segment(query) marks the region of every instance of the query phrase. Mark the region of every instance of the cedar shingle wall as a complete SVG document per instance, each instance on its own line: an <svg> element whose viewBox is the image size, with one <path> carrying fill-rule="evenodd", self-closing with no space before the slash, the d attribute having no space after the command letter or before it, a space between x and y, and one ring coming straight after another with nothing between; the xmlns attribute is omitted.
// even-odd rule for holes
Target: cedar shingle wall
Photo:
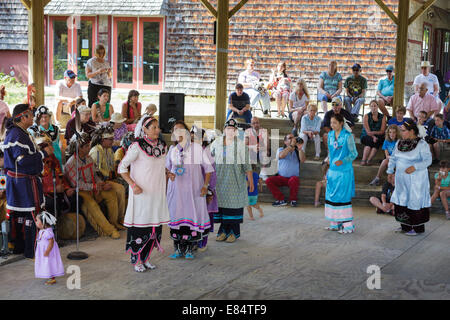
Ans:
<svg viewBox="0 0 450 320"><path fill-rule="evenodd" d="M28 46L28 14L26 9L23 5L20 0L0 0L0 50L27 50Z"/></svg>
<svg viewBox="0 0 450 320"><path fill-rule="evenodd" d="M302 77L306 78L310 92L315 97L318 77L321 71L325 71L329 62L334 59L338 61L338 67L344 79L350 74L350 67L355 62L359 62L363 68L363 74L368 80L369 91L368 97L374 96L378 80L385 75L385 67L389 64L394 64L395 52L396 27L386 14L379 9L374 0L250 0L230 21L229 64L229 79L228 86L231 91L239 74L243 69L243 62L248 56L257 59L256 68L267 81L271 70L281 60L286 61L288 66L288 75L295 79ZM203 6L199 0L169 0L169 12L167 23L166 90L190 94L215 95L215 45L213 45L213 19ZM396 14L397 0L385 0L392 11ZM231 0L230 9L238 1ZM216 8L216 1L211 1Z"/></svg>

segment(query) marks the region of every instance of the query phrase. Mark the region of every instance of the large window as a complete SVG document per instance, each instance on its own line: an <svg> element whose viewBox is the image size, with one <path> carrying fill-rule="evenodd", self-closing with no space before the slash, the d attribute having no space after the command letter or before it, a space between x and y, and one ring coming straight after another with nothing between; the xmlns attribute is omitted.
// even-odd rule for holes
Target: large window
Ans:
<svg viewBox="0 0 450 320"><path fill-rule="evenodd" d="M431 33L431 26L427 24L424 24L423 33L422 52L422 61L429 61L430 59L430 53Z"/></svg>

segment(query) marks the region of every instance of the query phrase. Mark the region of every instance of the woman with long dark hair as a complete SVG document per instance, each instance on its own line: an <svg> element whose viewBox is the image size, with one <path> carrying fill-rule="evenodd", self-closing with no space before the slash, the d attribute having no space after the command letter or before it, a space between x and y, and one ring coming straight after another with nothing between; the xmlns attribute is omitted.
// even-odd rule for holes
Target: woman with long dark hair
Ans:
<svg viewBox="0 0 450 320"><path fill-rule="evenodd" d="M127 125L132 124L137 122L141 116L141 112L142 106L140 102L139 101L138 102L140 93L136 90L130 90L128 94L127 102L122 103L122 117L126 119L126 121L125 121Z"/></svg>
<svg viewBox="0 0 450 320"><path fill-rule="evenodd" d="M387 171L388 175L393 175L395 169L395 188L390 201L395 204L395 218L402 226L396 230L412 237L425 232L425 223L429 221L431 203L428 170L427 168L432 164L432 157L430 149L427 143L422 138L418 137L419 131L417 126L412 119L407 119L400 128L401 138L396 144L390 157Z"/></svg>
<svg viewBox="0 0 450 320"><path fill-rule="evenodd" d="M351 131L345 123L344 117L340 114L333 114L330 123L332 130L328 134L329 168L326 176L325 211L325 217L330 222L330 226L325 229L332 231L337 231L342 234L345 234L354 232L352 205L351 201L355 194L355 184L354 173L352 163L358 155L353 137Z"/></svg>
<svg viewBox="0 0 450 320"><path fill-rule="evenodd" d="M156 246L159 250L163 225L169 223L170 218L166 198L166 172L165 165L167 153L167 146L165 142L158 138L160 131L158 120L152 117L143 117L136 128L136 135L137 141L130 145L125 156L119 164L118 172L129 185L128 204L124 224L128 228L126 249L131 255L131 261L136 272L143 272L147 269L153 269L156 267L149 261L152 250Z"/></svg>
<svg viewBox="0 0 450 320"><path fill-rule="evenodd" d="M194 245L208 234L211 224L207 208L206 198L208 190L211 174L214 170L206 152L200 144L196 142L191 142L191 138L190 133L186 125L183 121L179 120L175 122L172 132L172 139L176 144L169 149L166 165L166 168L172 173L174 178L168 182L167 194L167 198L170 215L170 237L173 239L175 251L169 258L175 259L183 256L187 259L194 259L193 251Z"/></svg>

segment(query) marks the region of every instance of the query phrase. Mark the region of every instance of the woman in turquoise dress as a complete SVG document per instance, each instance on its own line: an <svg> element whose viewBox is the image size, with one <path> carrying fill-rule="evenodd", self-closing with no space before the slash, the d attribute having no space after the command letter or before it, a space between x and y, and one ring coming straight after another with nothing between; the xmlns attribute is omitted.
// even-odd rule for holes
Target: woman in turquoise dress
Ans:
<svg viewBox="0 0 450 320"><path fill-rule="evenodd" d="M218 205L218 212L214 214L214 223L220 223L216 241L225 241L231 243L240 237L240 225L243 221L243 209L248 205L247 176L250 193L254 190L252 170L248 157L248 148L245 144L244 140L238 136L237 122L233 119L226 121L224 132L224 137L220 136L210 145L210 150L216 164L216 173L217 177L216 186L216 190Z"/></svg>
<svg viewBox="0 0 450 320"><path fill-rule="evenodd" d="M340 114L334 114L331 118L331 126L332 130L328 135L329 162L330 166L327 175L327 181L325 199L325 218L330 222L330 226L325 228L329 231L337 231L343 234L352 233L354 230L352 206L351 201L355 194L355 184L352 163L358 155L353 136L349 128L345 125L344 117Z"/></svg>

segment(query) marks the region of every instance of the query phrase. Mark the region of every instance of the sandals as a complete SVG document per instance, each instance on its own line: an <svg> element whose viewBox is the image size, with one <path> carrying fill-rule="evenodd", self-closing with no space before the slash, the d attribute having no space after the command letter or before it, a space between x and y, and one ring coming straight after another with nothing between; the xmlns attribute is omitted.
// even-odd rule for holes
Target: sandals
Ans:
<svg viewBox="0 0 450 320"><path fill-rule="evenodd" d="M136 264L134 267L134 270L137 272L141 272L139 273L145 272L146 269L144 265L140 264Z"/></svg>
<svg viewBox="0 0 450 320"><path fill-rule="evenodd" d="M50 279L46 281L45 284L46 285L52 285L56 283L56 279Z"/></svg>

